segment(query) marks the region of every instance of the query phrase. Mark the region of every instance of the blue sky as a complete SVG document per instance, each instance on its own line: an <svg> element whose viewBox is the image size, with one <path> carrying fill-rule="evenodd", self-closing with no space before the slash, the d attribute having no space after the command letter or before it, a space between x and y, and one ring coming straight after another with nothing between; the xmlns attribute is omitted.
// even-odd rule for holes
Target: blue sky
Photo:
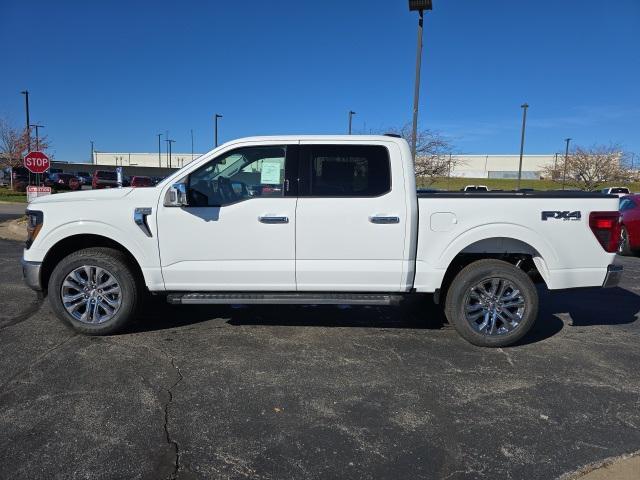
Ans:
<svg viewBox="0 0 640 480"><path fill-rule="evenodd" d="M354 131L379 131L411 121L417 14L408 12L407 0L242 1L98 1L2 0L0 7L0 40L3 52L0 79L0 115L21 126L24 122L24 101L19 92L27 87L31 93L31 120L45 125L57 160L88 160L90 138L101 151L157 151L157 134L169 130L176 151L191 151L190 130L194 131L196 153L212 148L212 114L221 112L220 137L222 141L247 135L289 133L345 133L349 108L355 110ZM592 1L434 0L434 10L426 14L420 114L421 125L451 137L458 151L468 153L517 153L523 100L529 103L526 153L550 153L560 150L567 135L579 144L614 143L640 153L640 0Z"/></svg>

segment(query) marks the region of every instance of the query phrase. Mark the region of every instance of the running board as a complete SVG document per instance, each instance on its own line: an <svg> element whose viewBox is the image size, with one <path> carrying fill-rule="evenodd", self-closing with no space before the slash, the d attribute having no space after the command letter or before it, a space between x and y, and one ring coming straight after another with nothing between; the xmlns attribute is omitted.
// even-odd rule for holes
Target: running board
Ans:
<svg viewBox="0 0 640 480"><path fill-rule="evenodd" d="M290 293L285 292L281 293L237 292L213 293L199 292L201 293L172 293L167 296L168 303L173 304L302 304L325 305L397 305L403 299L403 295L395 294L370 294L348 293Z"/></svg>

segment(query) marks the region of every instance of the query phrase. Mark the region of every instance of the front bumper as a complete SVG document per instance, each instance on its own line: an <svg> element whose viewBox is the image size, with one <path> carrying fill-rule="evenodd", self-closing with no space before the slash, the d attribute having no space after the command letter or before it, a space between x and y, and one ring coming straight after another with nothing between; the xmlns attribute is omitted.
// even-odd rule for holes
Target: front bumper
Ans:
<svg viewBox="0 0 640 480"><path fill-rule="evenodd" d="M609 265L607 268L607 273L604 281L602 285L603 288L608 288L617 286L620 283L623 271L623 265Z"/></svg>
<svg viewBox="0 0 640 480"><path fill-rule="evenodd" d="M42 263L40 262L32 262L22 259L21 262L24 282L28 286L34 290L38 291L42 291L42 287L40 278L40 274Z"/></svg>

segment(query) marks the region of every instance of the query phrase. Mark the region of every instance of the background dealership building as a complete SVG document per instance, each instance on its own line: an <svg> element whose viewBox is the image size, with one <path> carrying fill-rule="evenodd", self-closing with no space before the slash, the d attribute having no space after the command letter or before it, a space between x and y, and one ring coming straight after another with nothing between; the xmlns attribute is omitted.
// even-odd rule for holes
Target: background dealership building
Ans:
<svg viewBox="0 0 640 480"><path fill-rule="evenodd" d="M156 153L110 152L93 152L93 163L78 164L74 163L54 162L54 166L65 171L92 171L100 168L112 170L117 166L123 166L126 175L166 176L172 171L185 165L198 158L201 154L181 153L172 153L170 160L166 153ZM511 179L517 178L519 161L519 155L452 155L451 177ZM524 155L523 159L522 174L522 179L540 179L546 167L563 166L563 156L556 154L549 155Z"/></svg>

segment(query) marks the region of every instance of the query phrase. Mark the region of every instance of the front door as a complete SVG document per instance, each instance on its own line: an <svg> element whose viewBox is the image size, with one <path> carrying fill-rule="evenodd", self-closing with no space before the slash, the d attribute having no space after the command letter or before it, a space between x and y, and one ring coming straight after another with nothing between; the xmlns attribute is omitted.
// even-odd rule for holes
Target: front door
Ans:
<svg viewBox="0 0 640 480"><path fill-rule="evenodd" d="M392 292L401 290L403 271L407 267L403 260L408 251L406 243L407 205L402 166L397 148L393 144L361 145L353 143L337 144L300 142L300 182L296 221L296 270L298 291L377 291ZM397 181L392 185L392 176Z"/></svg>
<svg viewBox="0 0 640 480"><path fill-rule="evenodd" d="M222 154L191 173L183 181L187 184L189 205L184 207L167 207L159 204L158 217L158 232L162 273L167 290L211 291L270 290L295 291L295 256L296 192L290 191L286 173L287 169L296 168L297 145L261 146L237 148Z"/></svg>

